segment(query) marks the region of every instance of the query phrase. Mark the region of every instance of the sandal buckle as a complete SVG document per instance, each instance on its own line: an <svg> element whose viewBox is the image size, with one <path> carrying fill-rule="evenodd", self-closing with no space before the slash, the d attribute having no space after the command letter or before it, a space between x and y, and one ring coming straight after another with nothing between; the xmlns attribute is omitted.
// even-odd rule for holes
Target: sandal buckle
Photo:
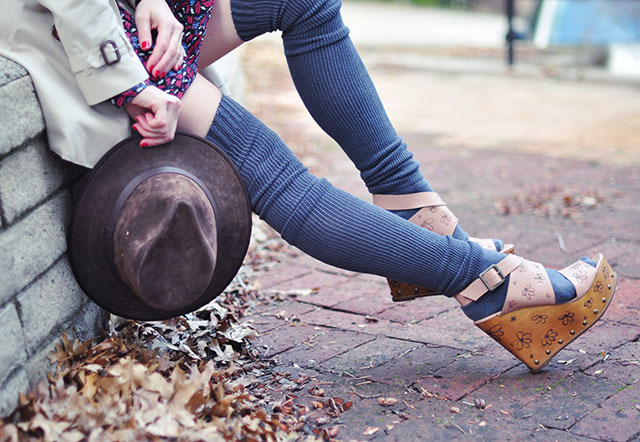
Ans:
<svg viewBox="0 0 640 442"><path fill-rule="evenodd" d="M500 269L496 264L492 264L492 265L479 274L479 278L486 287L489 292L493 291L503 283L506 279L504 275ZM485 279L485 275L491 270L495 270L500 278L501 279L491 286L491 283Z"/></svg>

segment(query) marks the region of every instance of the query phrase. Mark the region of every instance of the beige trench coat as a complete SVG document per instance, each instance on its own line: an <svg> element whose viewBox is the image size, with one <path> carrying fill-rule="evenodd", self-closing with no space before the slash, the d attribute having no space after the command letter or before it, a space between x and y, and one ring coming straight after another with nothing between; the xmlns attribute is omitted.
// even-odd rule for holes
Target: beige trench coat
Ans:
<svg viewBox="0 0 640 442"><path fill-rule="evenodd" d="M0 54L24 66L32 77L45 119L49 144L52 150L66 160L91 168L108 149L131 134L128 116L124 110L118 109L106 100L145 80L148 74L128 41L114 0L2 0L3 12L0 16ZM120 53L120 60L116 62L118 58L115 49ZM53 31L55 25L57 39Z"/></svg>

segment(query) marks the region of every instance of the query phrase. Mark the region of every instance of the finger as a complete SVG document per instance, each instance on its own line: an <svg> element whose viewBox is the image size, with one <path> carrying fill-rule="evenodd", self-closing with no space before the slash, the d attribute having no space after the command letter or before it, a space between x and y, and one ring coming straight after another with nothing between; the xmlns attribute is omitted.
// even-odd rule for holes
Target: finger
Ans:
<svg viewBox="0 0 640 442"><path fill-rule="evenodd" d="M150 73L155 77L160 77L160 74L167 71L167 66L161 63L166 54L167 51L171 50L170 44L175 28L171 23L164 21L157 26L157 35L154 49L147 63L147 67Z"/></svg>
<svg viewBox="0 0 640 442"><path fill-rule="evenodd" d="M166 139L166 134L158 134L148 131L143 127L139 124L135 124L134 127L139 134L143 137L143 141L147 144L150 142L155 143L160 140L160 141Z"/></svg>
<svg viewBox="0 0 640 442"><path fill-rule="evenodd" d="M151 48L152 40L150 21L150 16L149 12L145 9L140 9L140 12L136 11L136 15L135 20L138 30L138 37L140 42L140 46L142 50L147 50Z"/></svg>
<svg viewBox="0 0 640 442"><path fill-rule="evenodd" d="M166 124L160 124L152 114L145 114L145 117L140 118L139 123L148 131L152 133L161 134L166 134L167 131Z"/></svg>
<svg viewBox="0 0 640 442"><path fill-rule="evenodd" d="M173 30L167 43L167 46L162 56L154 69L154 74L157 68L159 72L159 76L162 77L175 65L182 52L182 32L180 27L172 26Z"/></svg>
<svg viewBox="0 0 640 442"><path fill-rule="evenodd" d="M185 49L184 51L184 46L181 45L181 49L178 61L176 63L173 67L173 70L177 71L178 70L182 68L182 65L186 56Z"/></svg>

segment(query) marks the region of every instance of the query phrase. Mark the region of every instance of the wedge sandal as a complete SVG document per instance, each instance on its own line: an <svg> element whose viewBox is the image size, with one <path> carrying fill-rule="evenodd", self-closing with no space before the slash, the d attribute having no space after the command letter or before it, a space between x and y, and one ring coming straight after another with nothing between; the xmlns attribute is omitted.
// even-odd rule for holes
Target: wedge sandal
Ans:
<svg viewBox="0 0 640 442"><path fill-rule="evenodd" d="M548 305L555 300L554 292L546 272L541 264L511 255L484 271L481 275L455 298L464 306L479 299L480 297L504 283L506 277L510 275L506 299L502 311L473 323L480 328L526 365L534 373L541 371L557 353L595 324L602 316L611 303L617 280L617 276L601 253L592 258L597 263L595 268L580 260L559 271L574 285L577 297L568 303Z"/></svg>
<svg viewBox="0 0 640 442"><path fill-rule="evenodd" d="M389 195L373 194L373 204L388 210L404 210L420 208L418 212L411 217L409 221L421 227L444 236L453 234L458 223L458 219L451 211L446 204L436 192L421 192L403 195ZM416 285L387 278L393 302L408 301L420 297L438 295L442 294L436 290ZM484 248L496 251L495 242L491 239L469 237L469 240L478 243ZM505 244L499 252L510 254L514 252L515 248L513 244Z"/></svg>

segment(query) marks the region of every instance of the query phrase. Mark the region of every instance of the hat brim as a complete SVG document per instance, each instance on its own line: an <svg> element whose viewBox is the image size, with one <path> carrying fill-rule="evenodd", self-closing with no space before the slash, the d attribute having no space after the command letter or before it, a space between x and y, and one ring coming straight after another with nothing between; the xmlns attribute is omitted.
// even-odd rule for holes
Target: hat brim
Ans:
<svg viewBox="0 0 640 442"><path fill-rule="evenodd" d="M70 228L69 251L71 266L81 287L90 298L107 311L126 318L142 320L161 320L181 315L196 310L211 301L227 287L239 270L248 249L251 230L251 207L246 187L238 171L224 152L208 140L188 134L178 133L173 141L161 146L145 148L139 148L140 136L133 136L113 147L97 164L86 178L73 210ZM150 169L167 166L177 167L197 177L215 200L216 206L217 242L217 256L213 279L207 289L195 302L174 311L161 310L146 304L119 279L108 256L109 250L105 250L104 232L110 214L120 193L133 178Z"/></svg>

